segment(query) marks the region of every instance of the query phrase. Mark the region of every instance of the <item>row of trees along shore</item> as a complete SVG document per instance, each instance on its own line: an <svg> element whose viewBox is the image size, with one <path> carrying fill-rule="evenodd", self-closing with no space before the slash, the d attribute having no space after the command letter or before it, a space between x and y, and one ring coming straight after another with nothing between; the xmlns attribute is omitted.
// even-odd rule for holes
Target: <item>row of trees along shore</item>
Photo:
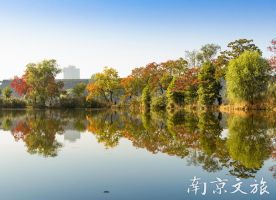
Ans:
<svg viewBox="0 0 276 200"><path fill-rule="evenodd" d="M117 71L113 68L105 67L101 73L97 73L91 76L89 84L79 83L73 89L65 90L63 86L63 82L55 79L60 70L58 67L56 60L45 60L41 62L28 64L22 77L15 77L8 88L1 90L0 107L6 107L13 108L30 106L37 107L80 108L125 107L147 111L152 110L158 111L185 108L213 109L218 107L222 109L273 109L276 104L276 84L275 79L276 57L276 40L271 40L271 46L267 48L272 54L271 58L266 59L262 57L262 52L253 42L253 40L241 39L229 43L226 50L222 51L219 45L211 44L203 45L199 51L185 51L185 59L181 58L160 63L150 63L143 67L134 68L129 76L120 79ZM12 96L12 89L16 92L18 97Z"/></svg>

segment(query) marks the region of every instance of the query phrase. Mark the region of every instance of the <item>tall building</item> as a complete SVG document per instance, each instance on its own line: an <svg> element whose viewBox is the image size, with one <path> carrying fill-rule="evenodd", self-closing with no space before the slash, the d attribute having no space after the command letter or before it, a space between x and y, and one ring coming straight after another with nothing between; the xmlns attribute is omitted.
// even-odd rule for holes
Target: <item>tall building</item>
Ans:
<svg viewBox="0 0 276 200"><path fill-rule="evenodd" d="M79 69L74 66L70 66L63 68L63 71L64 79L80 79L80 69Z"/></svg>

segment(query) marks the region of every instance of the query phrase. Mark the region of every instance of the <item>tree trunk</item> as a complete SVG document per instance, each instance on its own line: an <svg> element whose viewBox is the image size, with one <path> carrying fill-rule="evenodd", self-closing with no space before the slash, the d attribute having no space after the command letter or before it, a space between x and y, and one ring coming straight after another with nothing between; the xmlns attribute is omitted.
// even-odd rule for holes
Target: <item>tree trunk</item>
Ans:
<svg viewBox="0 0 276 200"><path fill-rule="evenodd" d="M113 101L113 93L114 92L110 91L110 98L111 104Z"/></svg>

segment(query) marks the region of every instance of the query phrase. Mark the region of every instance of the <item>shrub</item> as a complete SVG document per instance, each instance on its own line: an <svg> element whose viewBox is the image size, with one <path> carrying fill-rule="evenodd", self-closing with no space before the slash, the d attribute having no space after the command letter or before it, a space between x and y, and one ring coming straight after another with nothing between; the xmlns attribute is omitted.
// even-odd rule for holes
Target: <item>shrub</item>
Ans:
<svg viewBox="0 0 276 200"><path fill-rule="evenodd" d="M60 107L63 108L77 108L81 106L82 107L84 107L84 105L80 105L80 101L79 98L69 97L64 97L60 99Z"/></svg>
<svg viewBox="0 0 276 200"><path fill-rule="evenodd" d="M94 99L87 101L86 102L86 108L105 108L110 107L110 104L100 102L96 100L92 100Z"/></svg>
<svg viewBox="0 0 276 200"><path fill-rule="evenodd" d="M25 108L27 104L25 100L17 98L11 98L9 99L0 99L0 108Z"/></svg>
<svg viewBox="0 0 276 200"><path fill-rule="evenodd" d="M62 97L60 100L60 102L59 107L64 108L102 108L107 107L107 105L103 103L101 103L95 100L90 99L89 101L86 101L85 97L70 97L66 96L68 97Z"/></svg>

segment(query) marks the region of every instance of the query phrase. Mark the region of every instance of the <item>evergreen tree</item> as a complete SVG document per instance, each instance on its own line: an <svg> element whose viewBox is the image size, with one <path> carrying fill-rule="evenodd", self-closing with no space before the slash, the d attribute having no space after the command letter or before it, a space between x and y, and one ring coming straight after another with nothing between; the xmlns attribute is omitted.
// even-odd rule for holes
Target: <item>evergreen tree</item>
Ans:
<svg viewBox="0 0 276 200"><path fill-rule="evenodd" d="M219 92L221 88L221 86L218 80L216 80L215 75L215 69L214 65L210 62L207 62L203 64L201 68L198 76L199 82L199 87L198 91L199 99L199 103L203 105L208 106L213 105L216 99L219 99L220 95Z"/></svg>
<svg viewBox="0 0 276 200"><path fill-rule="evenodd" d="M176 85L175 87L176 80L175 76L169 85L167 89L167 93L166 93L168 104L169 107L173 107L175 104L179 106L183 105L184 103L184 93L182 92L176 91Z"/></svg>
<svg viewBox="0 0 276 200"><path fill-rule="evenodd" d="M148 85L143 89L142 94L142 105L144 110L148 110L150 109L151 101L151 96L149 87Z"/></svg>

